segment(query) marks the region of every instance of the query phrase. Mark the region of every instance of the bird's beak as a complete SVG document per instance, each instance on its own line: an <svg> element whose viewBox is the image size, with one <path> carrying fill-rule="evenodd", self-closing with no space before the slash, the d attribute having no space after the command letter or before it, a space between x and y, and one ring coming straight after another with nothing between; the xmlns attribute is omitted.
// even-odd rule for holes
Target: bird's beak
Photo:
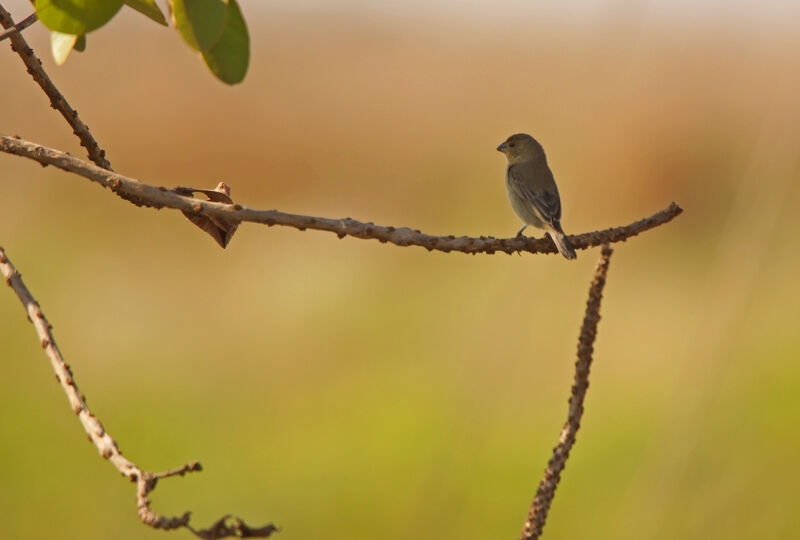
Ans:
<svg viewBox="0 0 800 540"><path fill-rule="evenodd" d="M498 151L505 153L505 152L507 149L507 147L506 142L502 142L497 148Z"/></svg>

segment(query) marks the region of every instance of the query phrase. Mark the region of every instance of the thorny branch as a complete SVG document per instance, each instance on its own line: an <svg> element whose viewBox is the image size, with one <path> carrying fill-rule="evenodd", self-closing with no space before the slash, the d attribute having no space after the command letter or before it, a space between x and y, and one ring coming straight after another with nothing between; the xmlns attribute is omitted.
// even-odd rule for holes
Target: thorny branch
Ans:
<svg viewBox="0 0 800 540"><path fill-rule="evenodd" d="M364 223L349 218L337 219L290 214L274 210L255 210L240 205L205 201L179 195L176 191L143 183L137 180L114 173L81 160L66 153L14 137L0 136L0 151L29 158L45 165L53 165L63 170L75 173L110 189L125 199L137 204L158 208L169 207L234 223L245 222L289 226L300 230L311 229L332 232L342 238L347 235L363 239L372 239L401 246L420 246L432 251L492 254L498 252L558 253L550 238L513 238L433 236L405 227L379 226L372 223ZM607 243L618 242L670 221L683 211L674 201L666 208L649 217L625 226L571 236L569 238L575 249L585 249Z"/></svg>
<svg viewBox="0 0 800 540"><path fill-rule="evenodd" d="M607 245L603 245L601 257L596 266L588 297L585 314L580 333L574 379L569 402L568 416L538 488L520 537L521 540L532 540L540 537L561 475L575 441L584 409L583 404L589 384L589 374L592 361L593 347L600 318L600 306L611 254L613 250Z"/></svg>
<svg viewBox="0 0 800 540"><path fill-rule="evenodd" d="M226 515L208 529L196 530L189 525L190 513L186 512L180 517L166 517L152 510L149 495L156 486L157 480L173 476L182 476L188 472L201 471L201 465L197 462L192 462L178 468L159 473L146 472L124 457L115 441L89 409L83 394L79 391L72 372L60 353L52 333L52 328L41 310L39 305L27 288L18 272L7 257L4 250L0 246L0 272L21 301L36 331L55 372L57 380L66 394L71 408L78 417L91 442L96 446L101 456L109 461L124 476L137 484L136 497L138 515L143 523L157 529L171 529L185 527L202 539L219 539L227 537L268 537L277 530L272 524L259 528L250 528L239 519Z"/></svg>
<svg viewBox="0 0 800 540"><path fill-rule="evenodd" d="M90 159L100 167L111 170L110 162L105 158L105 153L91 134L88 127L78 117L78 113L69 104L53 83L43 68L40 61L25 40L21 32L15 31L9 36L12 50L16 52L25 64L28 72L39 85L48 97L53 108L59 111L72 128L74 133L80 140L81 145L86 148ZM9 29L16 26L10 14L0 4L0 23L4 28Z"/></svg>

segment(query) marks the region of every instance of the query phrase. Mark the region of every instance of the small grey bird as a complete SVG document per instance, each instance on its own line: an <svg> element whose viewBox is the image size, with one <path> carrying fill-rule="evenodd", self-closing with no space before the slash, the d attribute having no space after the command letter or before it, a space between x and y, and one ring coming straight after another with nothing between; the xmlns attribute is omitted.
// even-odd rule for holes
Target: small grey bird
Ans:
<svg viewBox="0 0 800 540"><path fill-rule="evenodd" d="M567 259L576 259L576 253L562 229L560 222L561 214L561 206L559 194L553 175L547 163L545 153L541 144L528 134L514 134L496 148L505 155L508 161L506 173L506 185L508 198L514 211L526 225L517 233L517 237L522 237L522 232L529 225L545 230L552 240L560 253Z"/></svg>

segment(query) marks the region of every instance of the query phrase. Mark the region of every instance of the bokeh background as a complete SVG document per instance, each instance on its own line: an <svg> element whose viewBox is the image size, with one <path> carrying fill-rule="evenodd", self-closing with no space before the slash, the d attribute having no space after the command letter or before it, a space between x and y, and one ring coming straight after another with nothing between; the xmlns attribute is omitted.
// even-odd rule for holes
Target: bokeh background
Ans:
<svg viewBox="0 0 800 540"><path fill-rule="evenodd" d="M54 80L90 127L116 170L156 185L210 187L224 179L238 202L254 207L412 227L434 234L512 236L520 226L503 193L504 158L493 148L511 133L527 130L543 142L561 190L566 231L576 233L629 223L676 201L686 210L675 222L616 246L603 307L586 415L546 527L545 538L790 538L800 527L797 488L800 477L800 257L798 253L800 189L800 11L796 2L656 1L490 2L243 1L251 36L253 60L245 84L230 88L216 81L176 34L129 10L89 37L87 50L55 68L43 26L24 31ZM554 256L441 254L312 232L244 225L225 251L175 211L136 208L83 179L12 156L0 155L0 241L39 301L90 405L128 457L148 470L163 470L197 458L204 473L162 482L152 496L156 510L170 515L192 510L197 527L231 511L253 524L275 522L283 539L515 538L565 417L578 331L597 250L581 252L574 264ZM137 522L133 489L88 445L14 294L0 290L0 350L4 383L0 398L0 520L5 538L164 538ZM0 48L0 130L84 156L71 132L4 42ZM2 1L19 20L31 11L27 1Z"/></svg>

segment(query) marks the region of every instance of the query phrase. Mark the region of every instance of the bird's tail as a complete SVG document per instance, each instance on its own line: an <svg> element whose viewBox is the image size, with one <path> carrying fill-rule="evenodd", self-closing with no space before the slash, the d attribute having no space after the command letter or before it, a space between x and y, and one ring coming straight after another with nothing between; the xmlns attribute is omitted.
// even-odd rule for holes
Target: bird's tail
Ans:
<svg viewBox="0 0 800 540"><path fill-rule="evenodd" d="M577 256L575 251L567 237L559 227L557 228L549 229L547 232L553 241L560 253L567 259L576 259Z"/></svg>

